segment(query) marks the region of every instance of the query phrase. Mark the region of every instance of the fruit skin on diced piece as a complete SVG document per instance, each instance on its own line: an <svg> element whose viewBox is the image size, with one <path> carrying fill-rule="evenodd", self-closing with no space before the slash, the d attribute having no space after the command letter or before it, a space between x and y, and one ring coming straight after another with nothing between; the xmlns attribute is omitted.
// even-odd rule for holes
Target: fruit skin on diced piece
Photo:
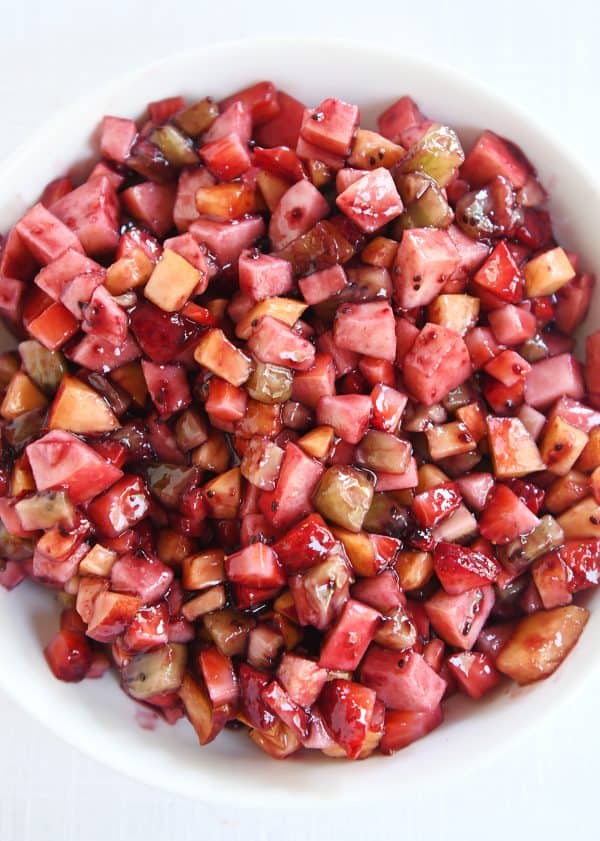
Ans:
<svg viewBox="0 0 600 841"><path fill-rule="evenodd" d="M122 471L110 464L92 449L73 434L59 430L54 430L28 445L26 451L38 491L65 487L72 502L78 504L89 500L105 490L123 475Z"/></svg>
<svg viewBox="0 0 600 841"><path fill-rule="evenodd" d="M456 247L446 231L430 228L419 228L404 231L392 271L395 299L399 306L406 309L429 304L443 291L444 284L453 274L459 265L459 255Z"/></svg>
<svg viewBox="0 0 600 841"><path fill-rule="evenodd" d="M274 548L287 573L295 573L311 567L326 560L329 552L334 546L336 541L332 533L319 514L311 514L296 525L274 544Z"/></svg>
<svg viewBox="0 0 600 841"><path fill-rule="evenodd" d="M285 583L285 579L275 551L271 547L259 542L244 548L238 552L227 557L225 561L225 568L229 580L247 586L261 588L275 588L282 587Z"/></svg>
<svg viewBox="0 0 600 841"><path fill-rule="evenodd" d="M417 337L412 347L405 357L402 367L405 384L412 395L427 406L437 403L450 391L463 383L472 374L472 367L467 347L463 339L453 331L436 324L426 324Z"/></svg>
<svg viewBox="0 0 600 841"><path fill-rule="evenodd" d="M427 600L424 606L428 617L436 633L448 644L464 650L470 650L474 645L481 630L486 622L495 602L494 589L489 585L485 585L454 595L450 595L440 590Z"/></svg>
<svg viewBox="0 0 600 841"><path fill-rule="evenodd" d="M367 233L372 233L400 215L404 208L393 179L387 169L380 167L365 174L359 179L355 181L336 197L337 207L362 230Z"/></svg>
<svg viewBox="0 0 600 841"><path fill-rule="evenodd" d="M390 709L417 712L429 712L438 707L446 689L446 682L430 667L422 656L414 651L398 652L373 644L364 658L360 672L361 681L376 692L378 698Z"/></svg>
<svg viewBox="0 0 600 841"><path fill-rule="evenodd" d="M303 104L280 89L277 93L277 100L279 107L279 113L267 122L258 127L254 133L254 138L259 145L267 147L280 146L286 146L292 149L296 146L305 109Z"/></svg>
<svg viewBox="0 0 600 841"><path fill-rule="evenodd" d="M87 636L99 642L106 643L114 642L117 638L133 621L141 605L140 600L134 596L106 591L99 594L95 601L92 616L88 624Z"/></svg>
<svg viewBox="0 0 600 841"><path fill-rule="evenodd" d="M392 309L387 301L358 304L342 304L338 309L335 317L333 334L335 344L340 348L376 358L393 362L396 357L396 342L395 321Z"/></svg>
<svg viewBox="0 0 600 841"><path fill-rule="evenodd" d="M520 684L524 685L549 676L555 671L577 642L589 617L589 612L584 608L576 606L565 606L546 611L541 610L521 620L512 636L502 649L496 660L496 668Z"/></svg>

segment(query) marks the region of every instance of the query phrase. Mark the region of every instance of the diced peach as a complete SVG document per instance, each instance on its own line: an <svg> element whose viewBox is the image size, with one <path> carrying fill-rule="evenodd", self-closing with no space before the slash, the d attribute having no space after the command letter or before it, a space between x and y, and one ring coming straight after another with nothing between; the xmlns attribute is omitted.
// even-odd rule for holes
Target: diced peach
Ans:
<svg viewBox="0 0 600 841"><path fill-rule="evenodd" d="M560 476L566 475L574 465L588 442L588 437L585 432L568 423L559 416L556 416L547 424L540 447L541 456L550 472Z"/></svg>
<svg viewBox="0 0 600 841"><path fill-rule="evenodd" d="M503 479L524 476L532 472L543 470L545 466L545 460L541 455L534 441L522 423L518 418L499 418L489 415L486 419L488 438L496 477Z"/></svg>
<svg viewBox="0 0 600 841"><path fill-rule="evenodd" d="M480 305L479 299L469 295L457 294L441 294L428 306L428 320L433 323L439 324L463 336L477 323Z"/></svg>
<svg viewBox="0 0 600 841"><path fill-rule="evenodd" d="M250 377L250 362L243 352L234 346L220 329L213 329L208 331L203 335L194 352L194 357L198 364L207 368L213 373L236 386L242 385Z"/></svg>
<svg viewBox="0 0 600 841"><path fill-rule="evenodd" d="M306 310L307 305L299 301L290 298L276 297L269 297L254 305L237 323L235 332L237 337L245 340L249 339L261 318L268 316L292 328Z"/></svg>
<svg viewBox="0 0 600 841"><path fill-rule="evenodd" d="M589 612L584 608L573 606L566 606L547 611L539 611L520 621L515 632L500 652L496 660L496 667L522 685L547 677L555 671L576 643L589 617Z"/></svg>
<svg viewBox="0 0 600 841"><path fill-rule="evenodd" d="M48 422L48 429L60 429L85 435L111 431L119 427L119 422L107 403L99 393L78 379L70 376L65 376L53 401L50 411Z"/></svg>
<svg viewBox="0 0 600 841"><path fill-rule="evenodd" d="M174 251L166 248L162 257L155 267L144 289L144 296L168 313L181 309L196 287L200 279L200 272L185 259Z"/></svg>
<svg viewBox="0 0 600 841"><path fill-rule="evenodd" d="M49 402L46 397L29 377L22 371L17 371L10 380L0 407L0 415L7 420L12 420L27 412L37 409L44 409Z"/></svg>
<svg viewBox="0 0 600 841"><path fill-rule="evenodd" d="M557 247L535 257L525 265L523 271L525 279L526 292L528 297L536 297L553 294L575 277L575 272L563 248Z"/></svg>
<svg viewBox="0 0 600 841"><path fill-rule="evenodd" d="M578 502L559 516L557 521L563 530L566 538L577 538L581 539L590 538L596 538L600 537L600 507L592 495Z"/></svg>

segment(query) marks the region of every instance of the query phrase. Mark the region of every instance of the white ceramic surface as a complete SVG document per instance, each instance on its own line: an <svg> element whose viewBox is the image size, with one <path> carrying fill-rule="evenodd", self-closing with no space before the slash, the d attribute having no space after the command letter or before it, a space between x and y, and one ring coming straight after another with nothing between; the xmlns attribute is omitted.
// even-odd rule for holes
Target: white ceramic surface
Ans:
<svg viewBox="0 0 600 841"><path fill-rule="evenodd" d="M328 805L354 799L358 789L363 799L393 796L401 779L403 795L409 796L412 787L431 786L461 766L486 762L514 736L522 736L542 719L544 711L571 698L591 672L600 622L600 598L591 596L592 615L582 640L561 669L545 683L522 690L511 688L482 704L452 703L446 723L429 737L391 759L377 757L359 764L335 762L309 756L277 763L264 756L239 734L225 733L209 747L198 748L192 729L184 722L149 733L134 724L134 707L110 678L70 687L51 678L40 649L55 630L58 608L50 594L27 583L12 594L0 592L0 682L3 688L43 723L80 749L126 774L162 788L210 802L261 804L268 793L269 807ZM1 168L0 230L6 229L37 196L47 180L93 154L92 134L103 113L137 116L146 102L179 92L192 98L209 94L219 97L256 79L267 78L312 105L328 95L340 96L361 106L363 125L373 125L375 115L401 93L411 92L427 114L456 126L467 145L481 128L490 127L518 142L536 163L542 182L552 190L551 209L560 241L582 253L585 268L600 268L600 240L596 231L600 197L588 176L559 144L546 138L524 114L448 68L440 68L379 48L332 41L258 41L224 44L173 57L113 83L61 113ZM590 321L598 324L598 299Z"/></svg>

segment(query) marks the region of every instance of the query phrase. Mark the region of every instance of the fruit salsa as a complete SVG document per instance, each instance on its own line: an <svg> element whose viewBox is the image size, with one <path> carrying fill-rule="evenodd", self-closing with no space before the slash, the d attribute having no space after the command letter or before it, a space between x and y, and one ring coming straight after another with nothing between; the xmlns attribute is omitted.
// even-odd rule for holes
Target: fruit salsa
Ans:
<svg viewBox="0 0 600 841"><path fill-rule="evenodd" d="M1 355L0 583L9 590L28 577L54 590L61 605L60 629L44 650L54 676L72 682L114 671L125 693L172 724L186 716L204 745L225 729L244 730L264 752L279 759L305 749L353 759L399 750L442 724L444 702L457 691L477 700L509 678L524 685L552 674L579 639L589 615L575 594L598 584L600 565L600 331L588 336L584 365L574 355L574 332L585 318L595 282L576 254L557 245L536 170L516 144L486 129L466 154L456 131L425 116L407 95L380 115L376 131L360 127L359 107L331 97L311 108L268 82L259 82L218 102L208 97L191 104L178 96L150 103L143 121L105 115L100 128L100 156L83 184L59 176L6 235L0 256L0 310L19 347Z"/></svg>

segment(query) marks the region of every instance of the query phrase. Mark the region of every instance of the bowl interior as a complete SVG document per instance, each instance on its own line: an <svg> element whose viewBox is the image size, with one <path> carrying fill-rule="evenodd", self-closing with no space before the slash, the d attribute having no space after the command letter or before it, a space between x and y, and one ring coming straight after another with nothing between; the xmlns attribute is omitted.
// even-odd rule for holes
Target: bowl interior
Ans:
<svg viewBox="0 0 600 841"><path fill-rule="evenodd" d="M388 797L401 772L404 793L456 773L456 754L460 750L461 764L482 762L506 745L509 735L522 735L540 719L540 712L570 697L589 671L600 617L593 609L600 598L591 595L592 617L578 646L555 675L537 687L505 689L477 706L460 699L450 703L446 723L424 740L389 760L377 757L358 765L305 756L276 764L238 733L226 733L201 750L187 721L170 728L160 722L152 733L140 728L137 707L121 693L112 677L72 686L53 680L40 649L55 631L59 607L50 593L27 582L12 594L0 591L0 686L48 726L82 750L122 772L162 788L212 802L306 806L353 799L359 781L362 797ZM4 231L39 195L45 182L94 155L93 132L103 113L136 117L148 101L179 93L195 99L209 94L218 98L257 79L270 78L282 88L313 106L331 94L361 105L362 125L375 127L375 116L401 94L411 93L426 114L456 127L467 145L482 128L489 127L519 143L537 166L541 180L551 193L550 207L561 243L582 253L586 269L600 268L600 239L595 228L600 209L600 194L587 175L559 144L548 139L524 114L454 72L374 47L336 42L289 40L224 44L167 59L95 92L44 127L1 168L0 229ZM596 298L587 326L600 322L600 299Z"/></svg>

